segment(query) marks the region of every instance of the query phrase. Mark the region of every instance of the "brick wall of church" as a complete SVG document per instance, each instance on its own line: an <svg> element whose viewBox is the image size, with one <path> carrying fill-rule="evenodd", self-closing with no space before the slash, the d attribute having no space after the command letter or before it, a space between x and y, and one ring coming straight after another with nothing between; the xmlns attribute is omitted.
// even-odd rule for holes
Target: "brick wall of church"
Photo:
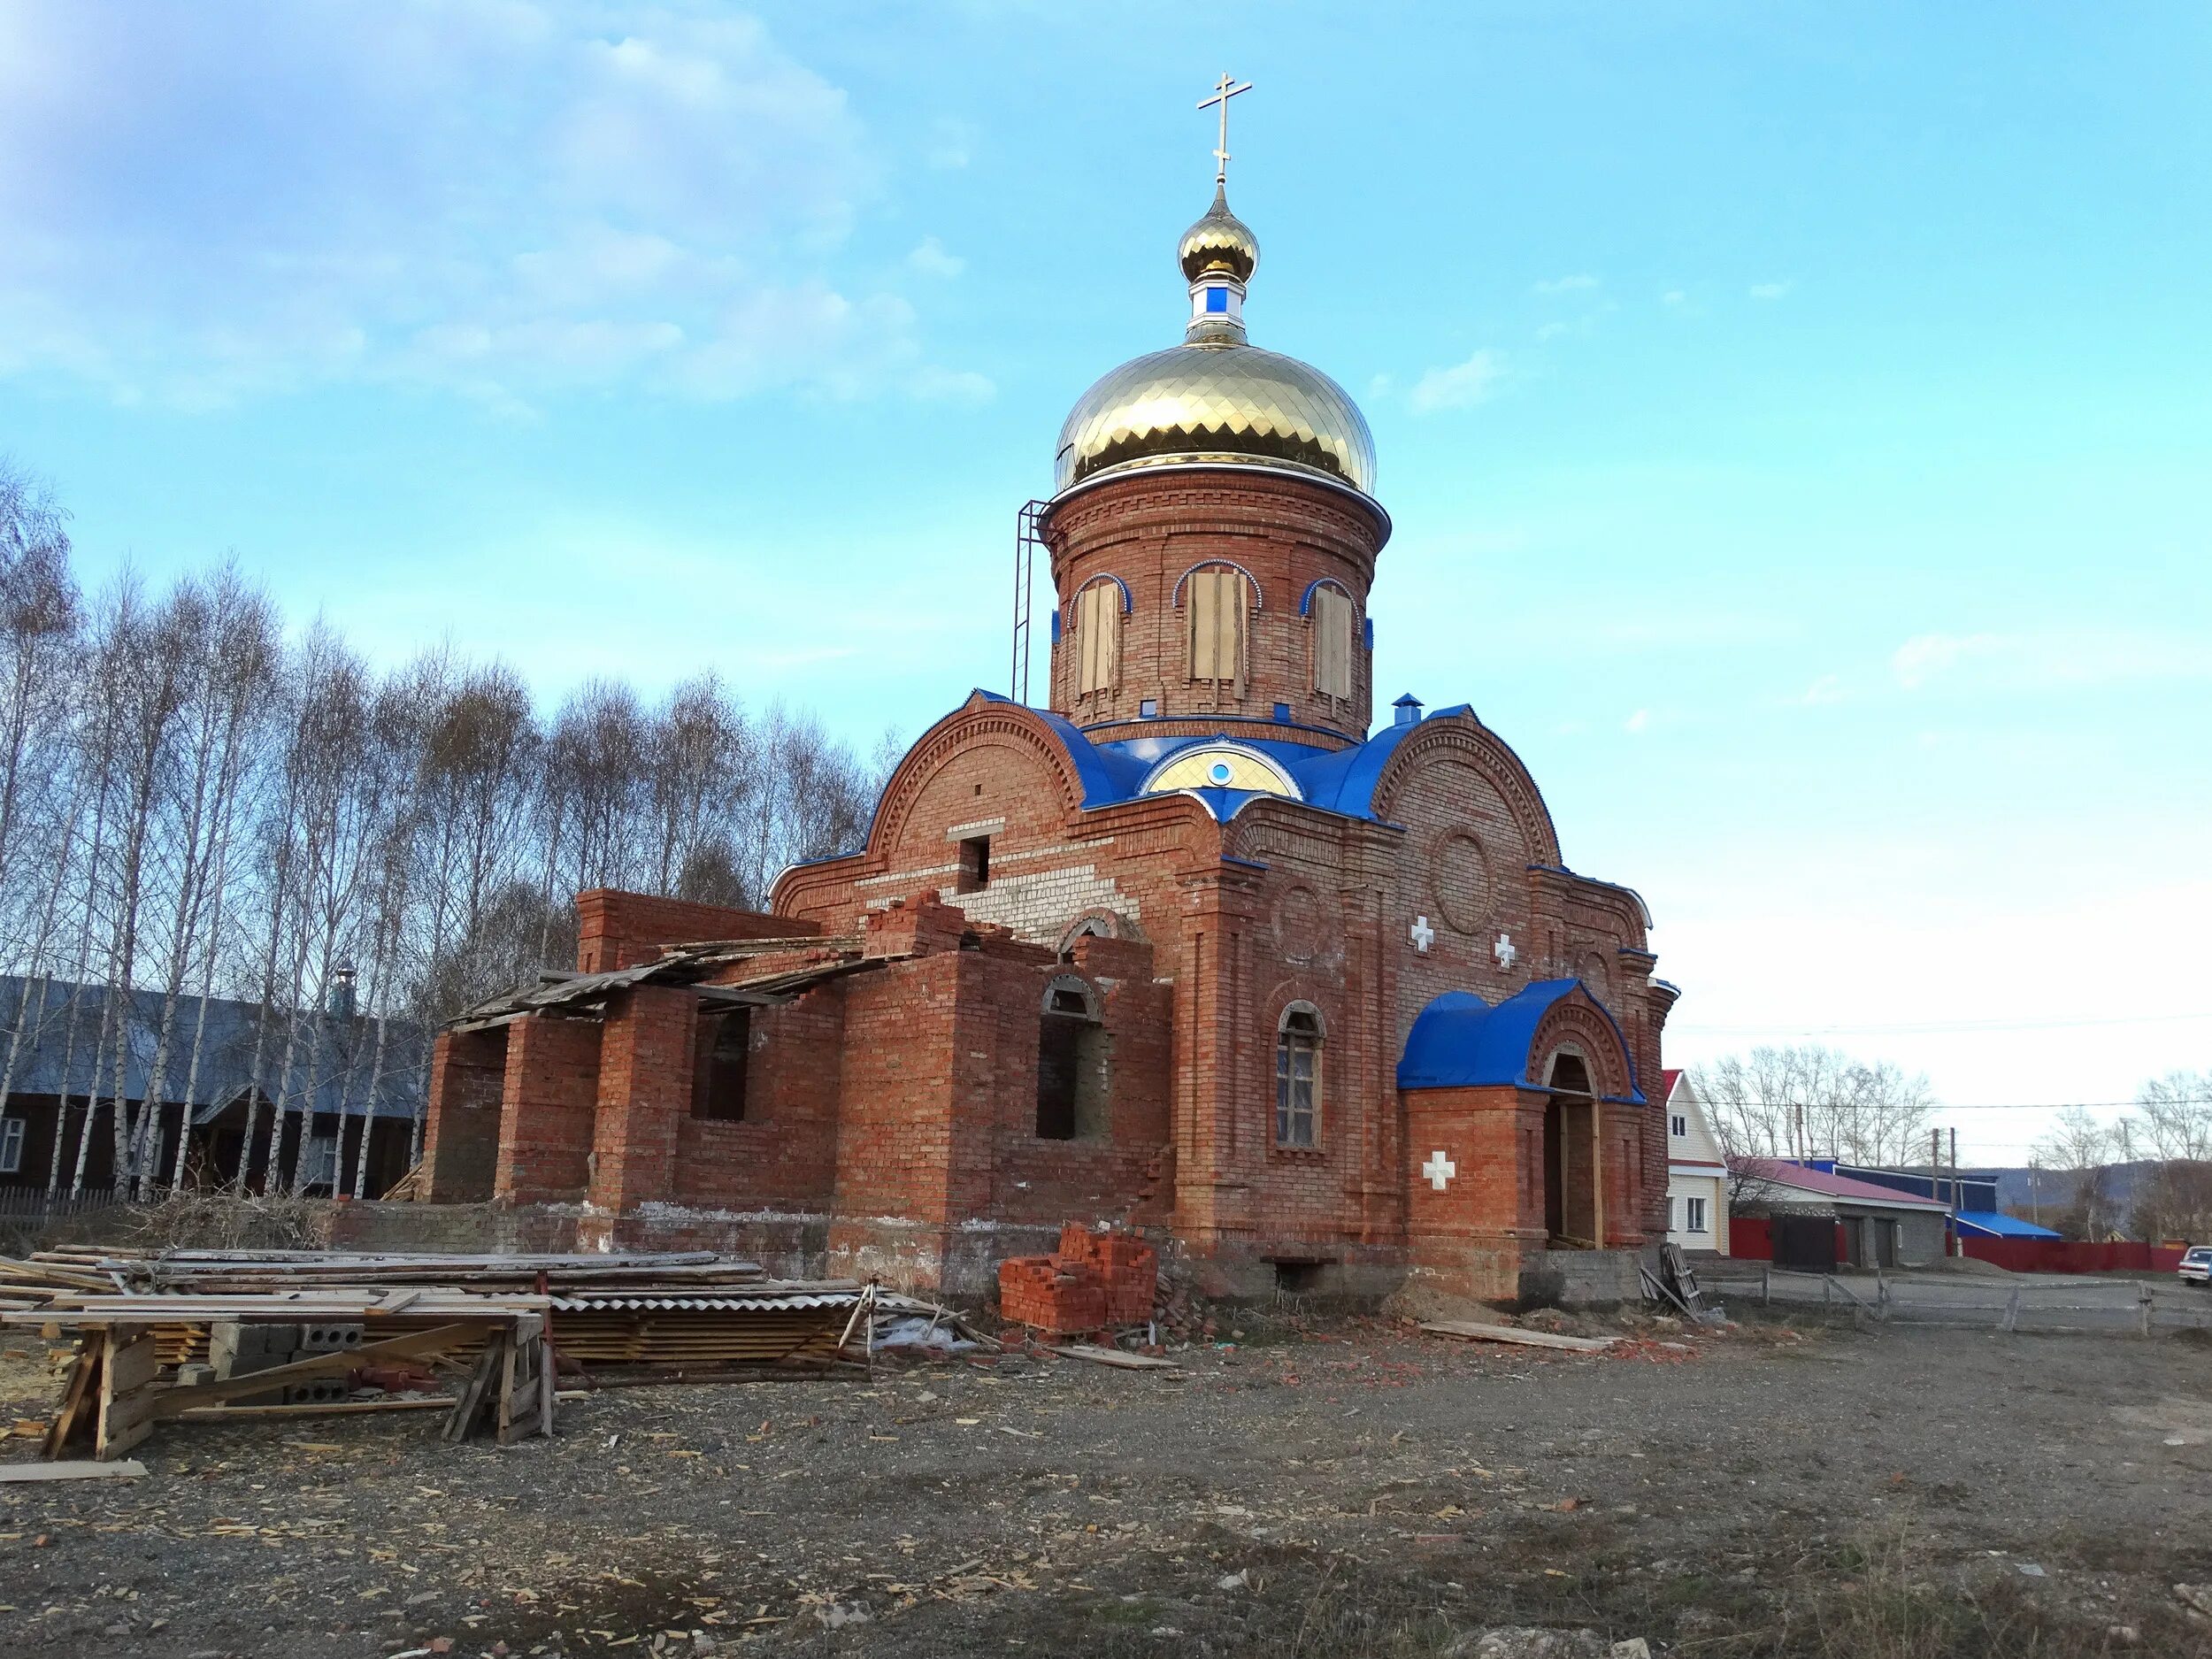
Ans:
<svg viewBox="0 0 2212 1659"><path fill-rule="evenodd" d="M1367 598L1384 530L1380 517L1336 489L1287 476L1227 471L1136 472L1098 485L1061 504L1044 524L1064 626L1063 643L1052 651L1050 704L1082 725L1140 718L1142 701L1152 699L1164 720L1216 714L1271 721L1277 702L1289 706L1291 723L1363 738L1372 713L1371 656L1364 641ZM1176 584L1193 565L1223 559L1241 566L1257 585L1257 608L1248 615L1248 675L1242 693L1190 678L1187 613L1177 603ZM1072 596L1084 584L1110 574L1125 586L1132 603L1120 626L1118 682L1107 691L1079 694L1075 652L1066 645ZM1354 695L1333 700L1315 692L1311 622L1299 611L1309 585L1326 578L1346 588L1362 620L1353 655Z"/></svg>
<svg viewBox="0 0 2212 1659"><path fill-rule="evenodd" d="M844 1042L844 987L834 980L781 1006L752 1010L742 1119L725 1122L687 1116L679 1131L675 1199L684 1204L719 1210L810 1212L826 1208L834 1191L840 1069L835 1060Z"/></svg>

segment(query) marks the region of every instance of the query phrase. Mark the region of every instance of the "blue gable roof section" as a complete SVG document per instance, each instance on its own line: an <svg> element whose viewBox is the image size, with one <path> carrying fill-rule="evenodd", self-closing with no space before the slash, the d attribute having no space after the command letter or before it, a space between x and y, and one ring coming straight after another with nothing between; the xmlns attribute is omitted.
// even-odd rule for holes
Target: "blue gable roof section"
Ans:
<svg viewBox="0 0 2212 1659"><path fill-rule="evenodd" d="M1535 982L1494 1007L1470 992L1448 992L1432 1000L1413 1021L1396 1073L1399 1089L1502 1086L1541 1087L1525 1074L1538 1025L1551 1008L1578 987L1605 1016L1627 1064L1632 1086L1628 1103L1646 1103L1635 1078L1634 1064L1617 1021L1576 978Z"/></svg>

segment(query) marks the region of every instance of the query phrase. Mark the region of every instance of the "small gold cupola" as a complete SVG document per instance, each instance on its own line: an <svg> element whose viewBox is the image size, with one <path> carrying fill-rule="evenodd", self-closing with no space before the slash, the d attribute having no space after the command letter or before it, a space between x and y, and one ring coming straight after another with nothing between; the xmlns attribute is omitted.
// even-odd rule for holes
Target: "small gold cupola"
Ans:
<svg viewBox="0 0 2212 1659"><path fill-rule="evenodd" d="M1215 198L1208 211L1184 234L1179 247L1179 262L1190 288L1193 312L1186 331L1187 343L1241 343L1246 337L1241 311L1248 281L1258 263L1260 249L1253 232L1228 209L1225 184L1217 182Z"/></svg>

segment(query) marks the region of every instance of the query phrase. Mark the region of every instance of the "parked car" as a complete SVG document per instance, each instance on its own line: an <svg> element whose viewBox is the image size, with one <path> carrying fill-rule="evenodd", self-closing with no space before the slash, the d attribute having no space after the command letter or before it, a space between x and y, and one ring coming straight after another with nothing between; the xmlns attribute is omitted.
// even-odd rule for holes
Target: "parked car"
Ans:
<svg viewBox="0 0 2212 1659"><path fill-rule="evenodd" d="M2185 1251L2177 1270L2179 1279L2185 1283L2193 1283L2212 1287L2212 1246L2195 1246Z"/></svg>

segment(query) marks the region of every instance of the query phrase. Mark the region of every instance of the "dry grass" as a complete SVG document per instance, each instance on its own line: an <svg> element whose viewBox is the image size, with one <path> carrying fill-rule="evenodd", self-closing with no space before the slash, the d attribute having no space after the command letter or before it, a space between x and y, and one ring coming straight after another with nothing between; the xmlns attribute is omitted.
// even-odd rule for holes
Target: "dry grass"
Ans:
<svg viewBox="0 0 2212 1659"><path fill-rule="evenodd" d="M246 1249L314 1248L326 1242L325 1224L329 1206L325 1201L281 1194L259 1196L225 1193L178 1192L156 1203L127 1210L107 1232L108 1241L151 1251L173 1248Z"/></svg>

